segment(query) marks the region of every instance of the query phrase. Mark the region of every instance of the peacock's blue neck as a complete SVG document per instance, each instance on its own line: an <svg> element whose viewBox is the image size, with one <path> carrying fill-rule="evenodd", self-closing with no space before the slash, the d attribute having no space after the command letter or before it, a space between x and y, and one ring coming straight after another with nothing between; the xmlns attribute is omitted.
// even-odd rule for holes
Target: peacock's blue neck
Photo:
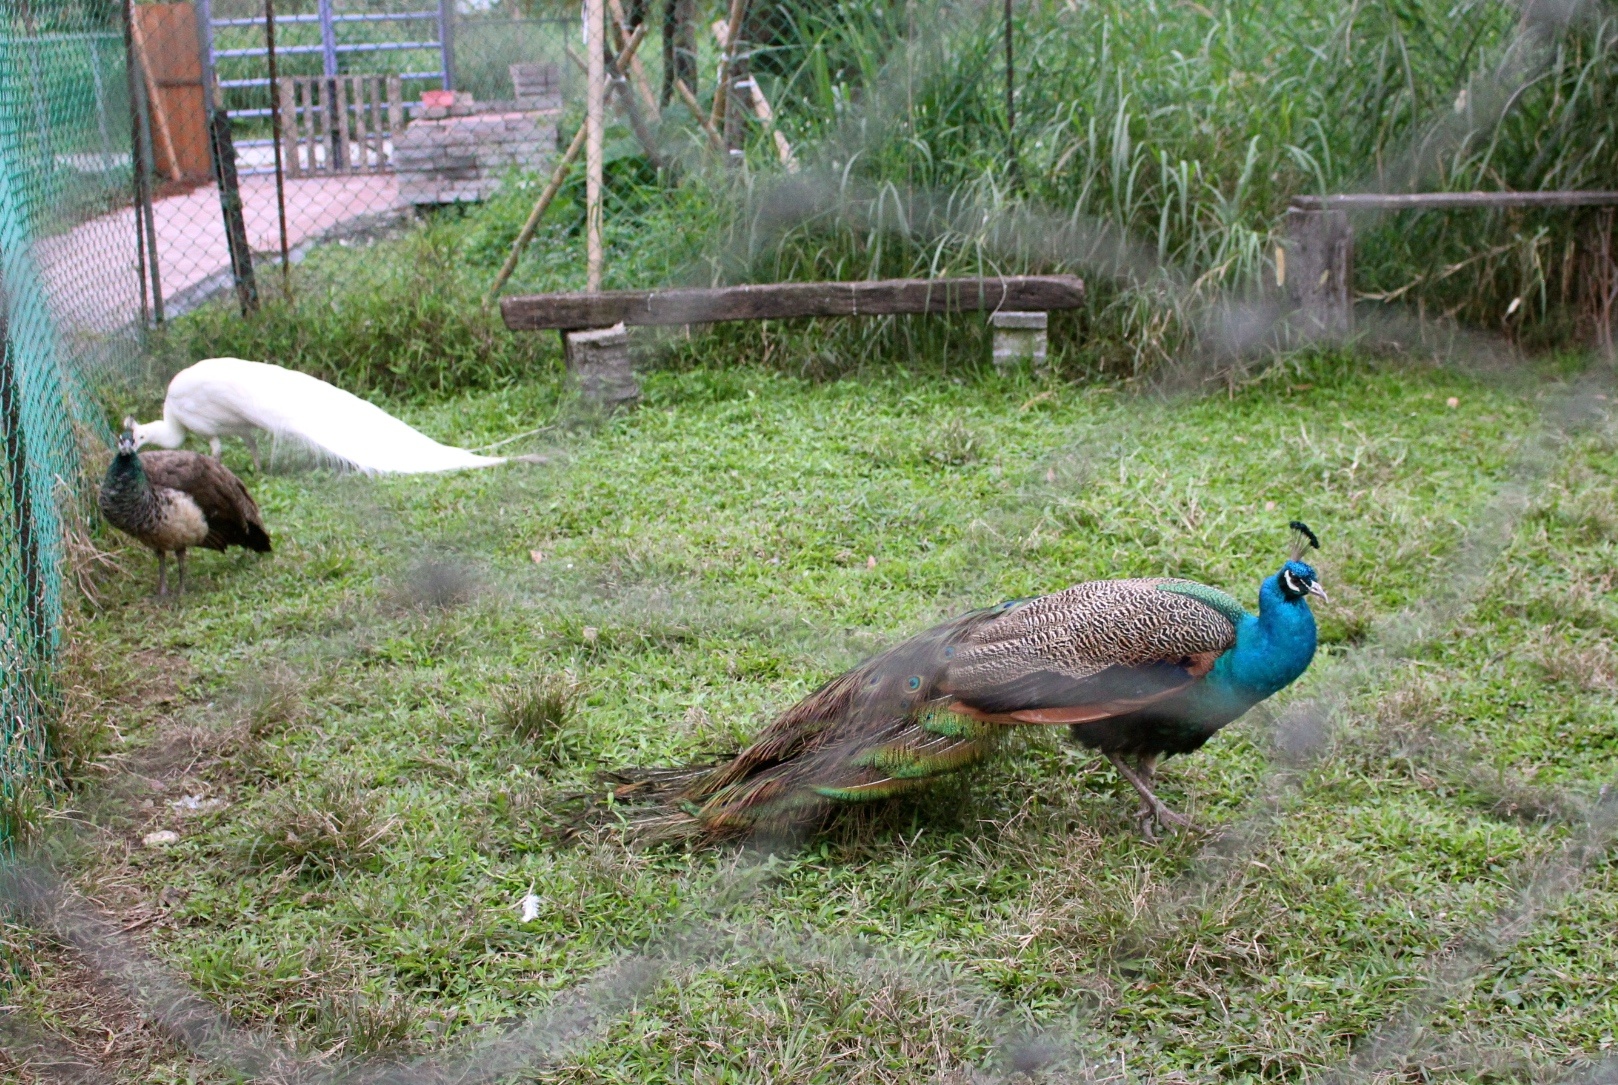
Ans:
<svg viewBox="0 0 1618 1085"><path fill-rule="evenodd" d="M1236 645L1218 660L1202 686L1213 700L1229 701L1233 707L1240 703L1242 711L1291 684L1310 666L1317 644L1316 624L1306 599L1287 599L1280 586L1277 574L1264 580L1259 591L1259 615L1244 617L1237 625Z"/></svg>

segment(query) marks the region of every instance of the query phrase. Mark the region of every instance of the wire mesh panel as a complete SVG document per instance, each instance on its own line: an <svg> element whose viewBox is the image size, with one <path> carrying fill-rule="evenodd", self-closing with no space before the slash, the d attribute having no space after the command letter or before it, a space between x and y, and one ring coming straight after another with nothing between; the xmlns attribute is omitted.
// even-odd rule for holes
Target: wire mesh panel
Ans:
<svg viewBox="0 0 1618 1085"><path fill-rule="evenodd" d="M93 24L81 15L55 17L52 7L33 7L31 19L14 18L0 28L0 95L4 95L8 158L13 175L13 210L33 244L32 255L49 286L46 302L74 356L124 352L140 303L131 190L130 112L122 30L114 23Z"/></svg>
<svg viewBox="0 0 1618 1085"><path fill-rule="evenodd" d="M131 199L129 87L121 28L108 15L65 3L6 7L0 26L0 837L11 832L13 803L25 778L42 764L47 717L53 708L50 677L57 646L65 540L82 475L76 429L95 425L80 392L87 367L126 363L132 358L141 310L134 212Z"/></svg>
<svg viewBox="0 0 1618 1085"><path fill-rule="evenodd" d="M137 6L134 48L143 104L141 137L151 147L153 243L158 295L170 317L230 290L242 270L283 256L295 261L313 245L387 227L423 207L487 198L512 170L540 169L555 152L557 119L573 87L565 42L578 24L551 11L532 17L515 8L425 0L182 0ZM538 75L542 93L532 94L536 81L513 74L517 69Z"/></svg>

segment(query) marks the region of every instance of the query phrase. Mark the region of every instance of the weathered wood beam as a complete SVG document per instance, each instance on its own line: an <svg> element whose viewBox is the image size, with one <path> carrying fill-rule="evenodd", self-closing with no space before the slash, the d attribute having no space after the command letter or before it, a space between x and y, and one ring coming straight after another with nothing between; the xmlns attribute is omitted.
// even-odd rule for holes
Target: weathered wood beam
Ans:
<svg viewBox="0 0 1618 1085"><path fill-rule="evenodd" d="M1310 211L1336 210L1343 211L1387 211L1522 207L1541 207L1545 208L1618 205L1618 191L1584 191L1393 193L1358 193L1321 196L1294 196L1290 202L1295 209Z"/></svg>
<svg viewBox="0 0 1618 1085"><path fill-rule="evenodd" d="M1349 215L1341 209L1315 210L1291 207L1286 214L1287 245L1277 262L1278 285L1302 319L1301 330L1307 340L1347 335L1353 328L1352 278L1354 250L1354 236Z"/></svg>
<svg viewBox="0 0 1618 1085"><path fill-rule="evenodd" d="M744 320L892 315L985 310L1046 311L1076 309L1083 304L1084 286L1078 276L1056 275L995 278L917 279L819 283L752 284L726 287L513 296L501 300L503 321L511 330L576 329L607 327L621 322L627 325L679 325Z"/></svg>

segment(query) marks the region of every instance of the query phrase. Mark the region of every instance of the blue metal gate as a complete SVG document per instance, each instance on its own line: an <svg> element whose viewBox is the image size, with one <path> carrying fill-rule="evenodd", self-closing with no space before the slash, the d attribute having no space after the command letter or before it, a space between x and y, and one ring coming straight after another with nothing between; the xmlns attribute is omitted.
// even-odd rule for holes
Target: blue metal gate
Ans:
<svg viewBox="0 0 1618 1085"><path fill-rule="evenodd" d="M280 76L304 75L391 74L419 91L403 103L407 113L419 108L420 89L454 89L454 0L438 0L435 10L376 11L374 2L365 11L341 12L335 0L317 0L316 11L275 15L276 51ZM235 130L242 134L235 140L241 174L274 173L268 124L271 110L263 4L255 3L260 13L246 16L215 12L230 0L197 0L209 81L216 80ZM410 7L420 6L420 0L403 0Z"/></svg>

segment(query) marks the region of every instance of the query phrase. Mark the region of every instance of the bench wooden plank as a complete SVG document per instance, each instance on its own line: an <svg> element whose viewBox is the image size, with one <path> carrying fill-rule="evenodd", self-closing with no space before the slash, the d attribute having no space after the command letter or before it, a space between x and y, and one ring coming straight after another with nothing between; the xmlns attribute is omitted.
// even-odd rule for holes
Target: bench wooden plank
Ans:
<svg viewBox="0 0 1618 1085"><path fill-rule="evenodd" d="M1322 196L1293 196L1292 206L1301 210L1388 211L1520 207L1569 207L1618 205L1618 191L1473 192L1434 193L1359 193Z"/></svg>
<svg viewBox="0 0 1618 1085"><path fill-rule="evenodd" d="M744 320L890 315L986 310L1005 311L1046 311L1075 309L1083 305L1084 285L1077 276L1056 275L995 278L915 279L819 283L751 284L725 287L512 296L500 302L505 325L512 330L578 329L628 325L678 325Z"/></svg>

